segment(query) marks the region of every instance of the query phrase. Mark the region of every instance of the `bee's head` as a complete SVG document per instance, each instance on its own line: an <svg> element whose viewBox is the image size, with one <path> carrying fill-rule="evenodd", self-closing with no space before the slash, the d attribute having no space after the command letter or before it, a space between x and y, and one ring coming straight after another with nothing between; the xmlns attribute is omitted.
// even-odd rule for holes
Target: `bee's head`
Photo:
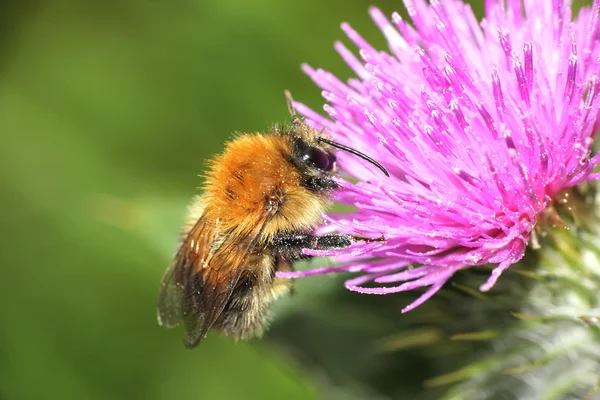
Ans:
<svg viewBox="0 0 600 400"><path fill-rule="evenodd" d="M320 194L325 194L338 187L333 179L333 175L336 169L336 158L332 148L326 145L323 145L312 138L299 134L292 128L289 133L290 146L291 154L289 154L289 160L293 166L297 169L301 177L301 185L308 189L312 192Z"/></svg>
<svg viewBox="0 0 600 400"><path fill-rule="evenodd" d="M327 146L323 146L320 142L312 143L306 141L300 136L295 136L293 148L294 156L299 167L306 169L313 170L312 172L319 174L326 173L332 173L335 169L336 157L331 147Z"/></svg>
<svg viewBox="0 0 600 400"><path fill-rule="evenodd" d="M336 165L336 157L334 151L335 148L351 153L374 165L382 171L385 175L389 177L387 170L379 163L368 156L357 150L336 142L322 135L317 131L309 126L297 116L293 105L293 101L290 93L286 91L286 97L290 113L292 117L292 126L288 129L282 129L292 141L292 162L300 171L305 176L308 183L306 186L313 191L325 191L337 188L337 185L332 178Z"/></svg>

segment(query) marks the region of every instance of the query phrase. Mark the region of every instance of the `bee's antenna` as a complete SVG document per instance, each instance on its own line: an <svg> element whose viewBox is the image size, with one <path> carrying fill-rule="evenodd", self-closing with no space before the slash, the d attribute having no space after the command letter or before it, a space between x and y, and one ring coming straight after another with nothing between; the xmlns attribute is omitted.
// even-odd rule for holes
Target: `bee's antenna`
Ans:
<svg viewBox="0 0 600 400"><path fill-rule="evenodd" d="M286 99L288 107L289 112L292 118L292 123L293 121L294 126L298 126L302 124L302 122L299 117L298 117L295 109L293 105L293 99L291 94L289 90L285 90L284 92Z"/></svg>
<svg viewBox="0 0 600 400"><path fill-rule="evenodd" d="M336 148L346 151L359 157L369 162L374 165L384 173L388 177L390 176L387 170L379 163L373 159L357 150L330 140L319 136L317 140L325 143Z"/></svg>

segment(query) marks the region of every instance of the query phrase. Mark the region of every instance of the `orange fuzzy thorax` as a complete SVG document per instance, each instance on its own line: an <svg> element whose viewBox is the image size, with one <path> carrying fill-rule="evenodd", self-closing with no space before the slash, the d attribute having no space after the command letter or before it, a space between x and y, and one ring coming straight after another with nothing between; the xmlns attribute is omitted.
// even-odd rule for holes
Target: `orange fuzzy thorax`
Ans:
<svg viewBox="0 0 600 400"><path fill-rule="evenodd" d="M242 234L247 234L257 228L257 222L263 218L266 205L271 201L279 205L278 211L271 221L267 224L263 233L267 239L275 233L283 231L294 231L313 228L321 221L321 213L327 205L326 197L316 195L301 185L302 175L290 160L293 155L292 143L288 137L275 134L245 134L228 143L223 153L212 160L205 185L205 195L204 199L210 219L219 220L222 229L229 230Z"/></svg>

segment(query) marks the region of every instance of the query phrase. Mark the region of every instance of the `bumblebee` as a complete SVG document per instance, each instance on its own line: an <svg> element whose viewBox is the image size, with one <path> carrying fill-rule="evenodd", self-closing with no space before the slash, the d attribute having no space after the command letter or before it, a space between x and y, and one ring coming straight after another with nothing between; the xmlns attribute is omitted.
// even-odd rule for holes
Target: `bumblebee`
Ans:
<svg viewBox="0 0 600 400"><path fill-rule="evenodd" d="M329 139L324 134L310 127L295 115L290 94L285 92L293 122L288 126L278 126L264 134L244 134L229 142L222 153L210 162L202 194L196 198L189 210L187 221L182 231L181 246L162 279L158 307L158 323L166 327L173 327L182 323L185 328L185 345L190 348L197 346L212 328L239 340L262 335L267 326L271 303L291 290L292 280L276 278L276 271L292 271L294 261L307 257L302 249L314 249L323 250L348 248L354 241L376 241L380 240L342 234L315 235L314 230L322 221L322 214L330 204L329 196L338 186L333 178L336 172L335 148L353 153L376 166L389 176L384 167L366 155Z"/></svg>

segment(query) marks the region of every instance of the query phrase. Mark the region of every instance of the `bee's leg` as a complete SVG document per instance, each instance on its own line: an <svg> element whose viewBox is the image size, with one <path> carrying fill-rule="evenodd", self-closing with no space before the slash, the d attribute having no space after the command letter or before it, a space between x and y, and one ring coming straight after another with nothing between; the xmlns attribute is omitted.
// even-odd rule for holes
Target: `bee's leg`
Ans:
<svg viewBox="0 0 600 400"><path fill-rule="evenodd" d="M296 291L292 280L279 278L275 278L275 275L273 275L274 281L273 286L273 291L276 293L284 293L289 291L290 294L295 294ZM293 260L284 259L283 257L279 256L274 256L275 266L275 272L291 272L295 271L294 264Z"/></svg>
<svg viewBox="0 0 600 400"><path fill-rule="evenodd" d="M293 260L311 258L303 253L303 249L324 250L328 250L343 249L348 247L353 243L358 241L369 242L382 241L383 238L374 239L344 234L331 234L317 235L307 232L295 232L291 233L281 233L275 236L273 242L273 247L278 256L284 259Z"/></svg>

